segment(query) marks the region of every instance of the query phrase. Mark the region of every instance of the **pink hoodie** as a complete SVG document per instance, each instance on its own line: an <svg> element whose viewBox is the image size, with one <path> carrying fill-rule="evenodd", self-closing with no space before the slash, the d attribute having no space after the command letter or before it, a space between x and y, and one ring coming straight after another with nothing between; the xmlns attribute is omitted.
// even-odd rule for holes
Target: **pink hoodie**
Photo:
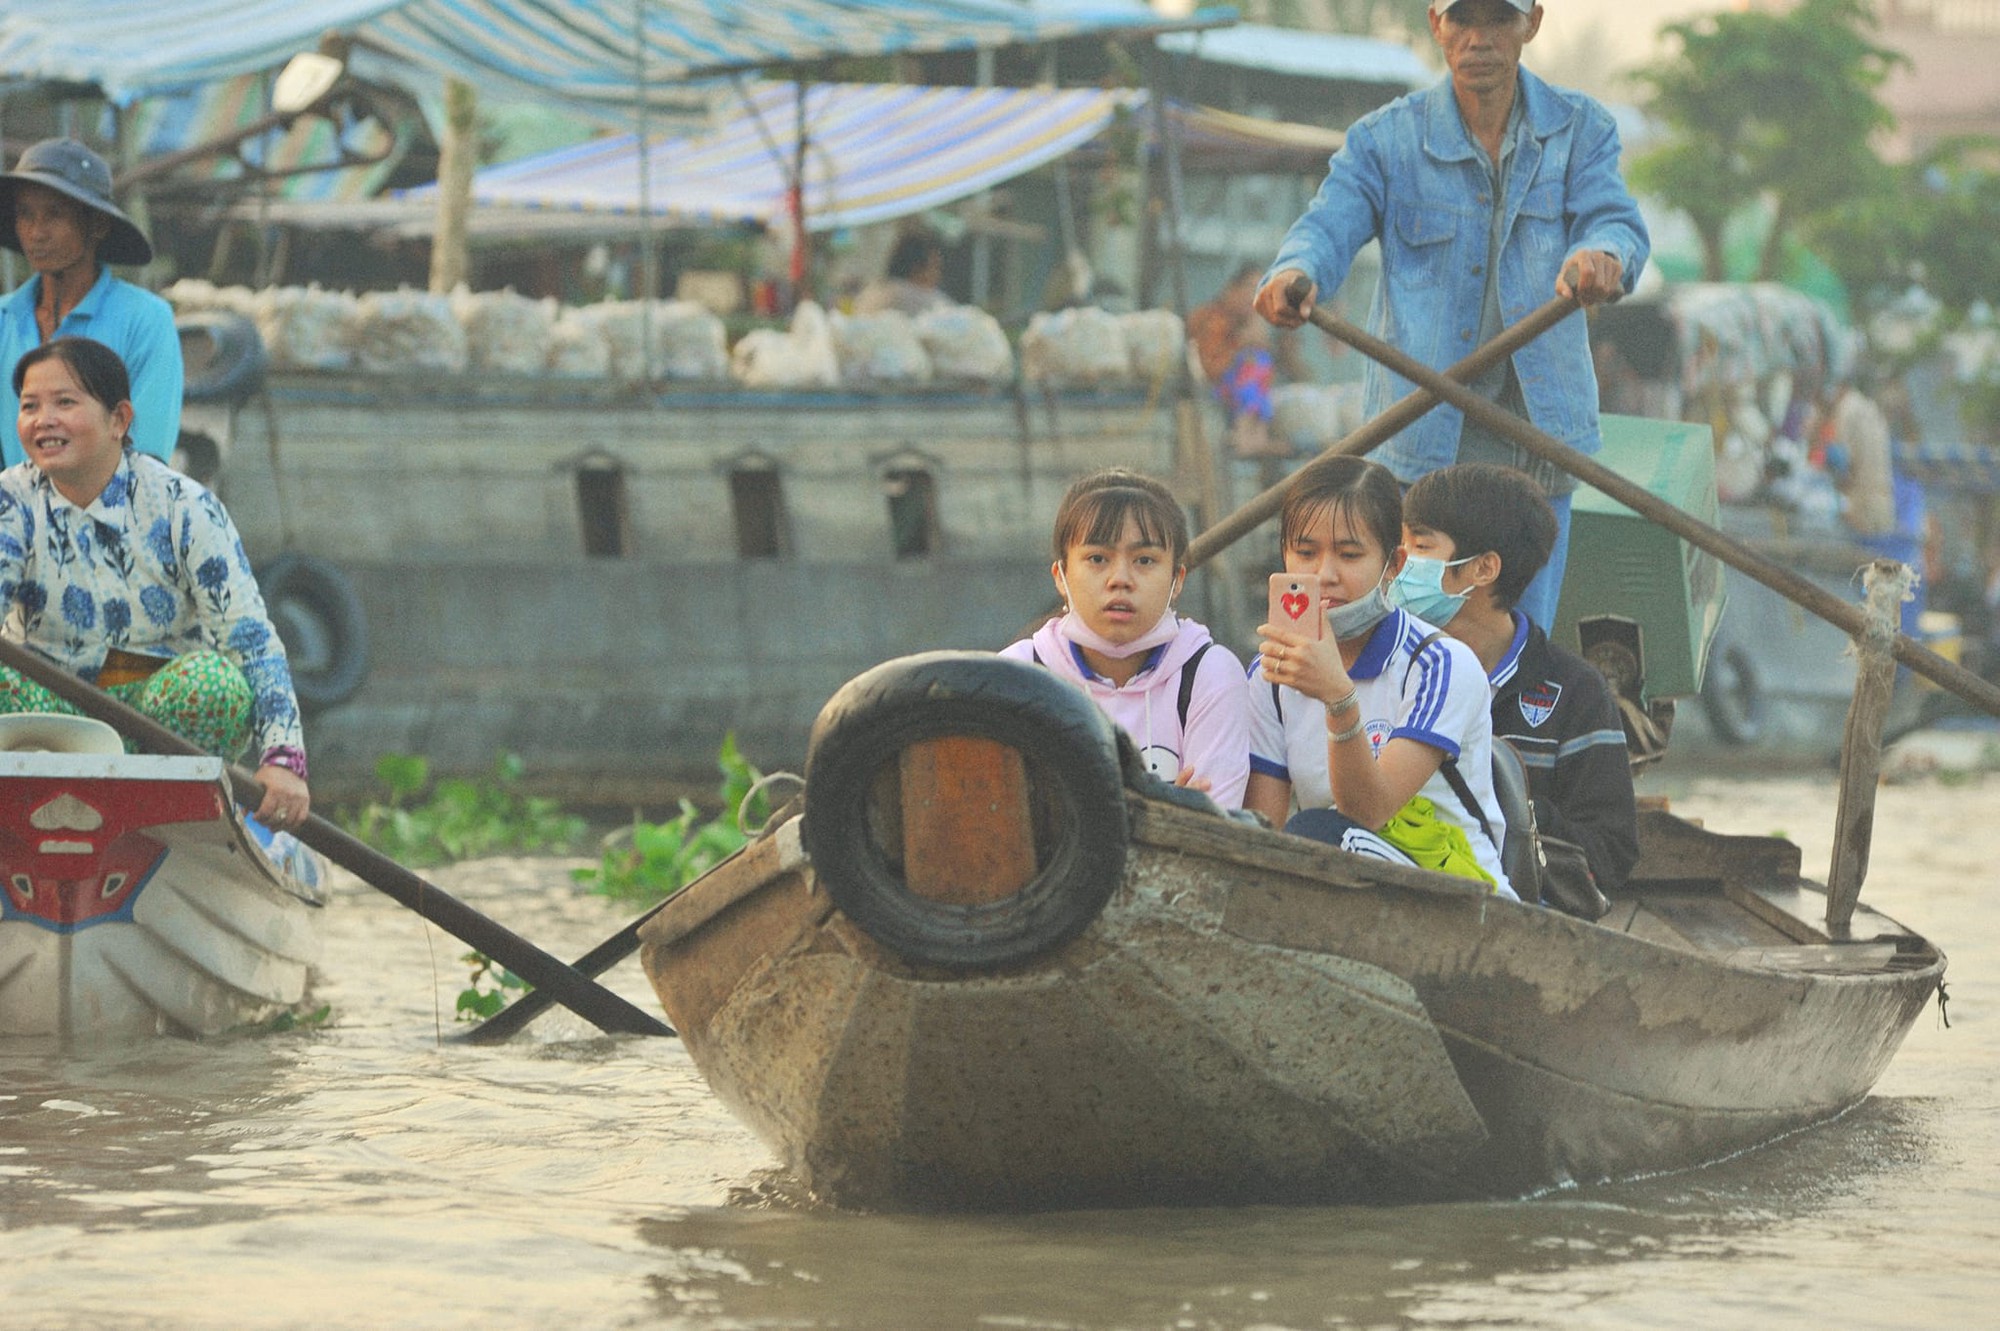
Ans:
<svg viewBox="0 0 2000 1331"><path fill-rule="evenodd" d="M1013 643L999 654L1014 660L1035 661L1084 690L1112 720L1132 737L1155 774L1171 782L1183 766L1192 766L1197 777L1207 781L1211 798L1224 809L1240 809L1249 771L1248 688L1240 659L1213 639L1204 625L1183 616L1174 640L1157 649L1153 662L1120 688L1085 668L1073 644L1059 632L1060 618L1049 620L1032 638ZM1177 707L1183 666L1205 645L1210 645L1197 664L1184 733Z"/></svg>

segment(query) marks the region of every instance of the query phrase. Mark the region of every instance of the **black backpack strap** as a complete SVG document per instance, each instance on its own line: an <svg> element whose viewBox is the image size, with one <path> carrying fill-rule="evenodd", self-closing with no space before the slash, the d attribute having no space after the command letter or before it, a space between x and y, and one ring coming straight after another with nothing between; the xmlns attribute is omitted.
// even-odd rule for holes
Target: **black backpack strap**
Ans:
<svg viewBox="0 0 2000 1331"><path fill-rule="evenodd" d="M1474 818L1496 851L1503 851L1502 841L1495 837L1492 829L1462 773L1455 758L1447 756L1441 765L1443 775L1463 806Z"/></svg>
<svg viewBox="0 0 2000 1331"><path fill-rule="evenodd" d="M1181 667L1177 703L1177 712L1184 736L1199 664L1206 652L1215 644L1213 640L1200 646Z"/></svg>

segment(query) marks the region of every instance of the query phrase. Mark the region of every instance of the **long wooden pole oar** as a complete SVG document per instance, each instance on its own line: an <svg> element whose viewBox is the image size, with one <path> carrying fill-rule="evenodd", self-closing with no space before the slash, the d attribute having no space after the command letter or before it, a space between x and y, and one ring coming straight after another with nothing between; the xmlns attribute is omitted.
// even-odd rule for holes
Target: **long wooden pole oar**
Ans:
<svg viewBox="0 0 2000 1331"><path fill-rule="evenodd" d="M537 988L515 1000L493 1016L481 1022L456 1038L465 1043L480 1045L496 1043L509 1038L558 1001L544 990ZM639 947L639 929L668 903L664 901L647 910L571 964L574 971L593 980Z"/></svg>
<svg viewBox="0 0 2000 1331"><path fill-rule="evenodd" d="M1469 383L1580 308L1572 298L1555 298L1504 330L1464 359L1443 372L1455 382ZM1262 491L1232 513L1210 526L1191 542L1187 554L1188 568L1199 566L1279 512L1289 484L1289 478ZM1322 452L1321 457L1364 455L1422 417L1441 400L1437 394L1421 386Z"/></svg>
<svg viewBox="0 0 2000 1331"><path fill-rule="evenodd" d="M293 831L297 839L460 940L487 955L605 1032L671 1036L676 1033L661 1020L647 1013L315 814ZM12 641L0 639L0 661L154 752L202 757L204 751L116 698ZM225 765L238 803L253 810L262 799L263 789L252 774L233 763Z"/></svg>
<svg viewBox="0 0 2000 1331"><path fill-rule="evenodd" d="M1567 446L1522 419L1324 309L1315 307L1308 318L1314 325L1457 408L1482 425L1749 576L1856 638L1870 632L1864 610L1839 598L1696 519L1601 464ZM1891 648L1895 659L1935 683L1995 715L2000 715L2000 688L1898 633ZM1304 287L1296 282L1289 293L1295 305L1304 300Z"/></svg>

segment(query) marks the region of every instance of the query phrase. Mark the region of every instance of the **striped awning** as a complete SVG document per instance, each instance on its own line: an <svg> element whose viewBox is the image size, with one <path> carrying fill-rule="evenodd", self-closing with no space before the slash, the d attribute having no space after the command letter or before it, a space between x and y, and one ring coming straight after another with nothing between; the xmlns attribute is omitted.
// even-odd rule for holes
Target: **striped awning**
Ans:
<svg viewBox="0 0 2000 1331"><path fill-rule="evenodd" d="M1000 0L311 0L93 0L86 13L50 0L0 0L0 80L92 83L121 106L152 92L276 68L330 31L351 35L377 60L464 78L492 94L511 92L626 113L643 96L674 105L680 94L666 85L707 75L844 57L982 49L1108 32L1144 33L1201 28L1234 21L1234 10L1209 10L1170 20L1145 7L1072 5L1049 11Z"/></svg>
<svg viewBox="0 0 2000 1331"><path fill-rule="evenodd" d="M1139 105L1144 94L1116 91L813 84L805 87L805 207L808 230L823 231L901 217L969 196L1066 154L1107 128L1121 111ZM713 133L653 141L645 154L647 199L654 214L686 223L774 223L786 214L788 169L797 157L799 113L796 84L746 84L742 113ZM642 185L634 135L623 135L481 171L474 179L475 204L561 211L640 212ZM426 199L434 186L401 193L408 199Z"/></svg>

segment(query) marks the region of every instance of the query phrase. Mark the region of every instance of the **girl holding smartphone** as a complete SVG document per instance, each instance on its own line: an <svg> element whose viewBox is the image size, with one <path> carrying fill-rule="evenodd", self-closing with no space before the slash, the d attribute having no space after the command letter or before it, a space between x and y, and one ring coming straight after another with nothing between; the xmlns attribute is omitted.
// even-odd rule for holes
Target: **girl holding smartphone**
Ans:
<svg viewBox="0 0 2000 1331"><path fill-rule="evenodd" d="M1250 674L1251 769L1244 804L1287 830L1400 863L1421 862L1381 832L1394 821L1401 829L1417 796L1427 799L1436 819L1461 831L1478 868L1501 895L1517 900L1500 862L1505 822L1492 788L1490 716L1485 675L1471 649L1389 603L1384 588L1402 565L1400 487L1387 469L1361 458L1341 457L1316 461L1296 473L1280 518L1286 574L1316 575L1328 633L1315 637L1288 626L1262 625L1259 655Z"/></svg>
<svg viewBox="0 0 2000 1331"><path fill-rule="evenodd" d="M1154 775L1205 792L1223 809L1240 808L1249 771L1246 692L1242 663L1200 624L1175 612L1174 604L1184 584L1189 537L1185 516L1171 492L1155 479L1121 468L1084 476L1070 486L1059 507L1054 527L1052 577L1064 601L1064 612L1000 655L1039 664L1082 688L1134 741Z"/></svg>

